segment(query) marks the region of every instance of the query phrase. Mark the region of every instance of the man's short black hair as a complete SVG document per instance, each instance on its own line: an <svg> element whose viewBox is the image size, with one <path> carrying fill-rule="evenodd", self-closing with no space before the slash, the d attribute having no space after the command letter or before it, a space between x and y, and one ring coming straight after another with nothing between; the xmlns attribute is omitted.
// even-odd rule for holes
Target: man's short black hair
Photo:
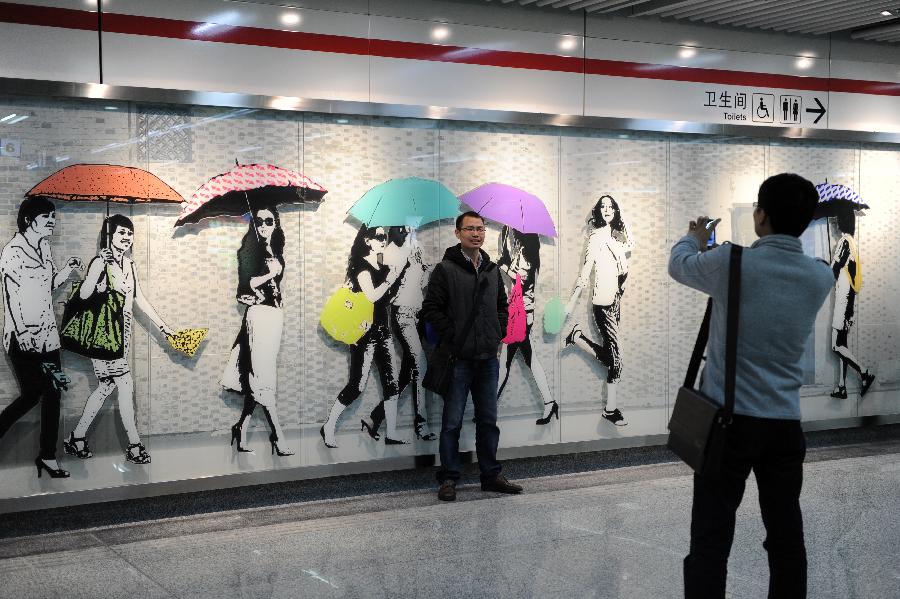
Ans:
<svg viewBox="0 0 900 599"><path fill-rule="evenodd" d="M44 214L48 214L55 211L55 206L51 200L43 196L31 196L22 201L20 205L17 217L17 225L20 233L24 233L32 221L39 215Z"/></svg>
<svg viewBox="0 0 900 599"><path fill-rule="evenodd" d="M463 221L465 217L474 217L480 219L484 223L484 219L481 215L474 211L469 210L461 214L456 218L456 222L455 226L456 230L460 230Z"/></svg>
<svg viewBox="0 0 900 599"><path fill-rule="evenodd" d="M768 217L774 233L800 237L811 221L819 199L815 186L808 180L796 174L790 173L782 173L768 178L761 184L758 194L758 207L764 211Z"/></svg>

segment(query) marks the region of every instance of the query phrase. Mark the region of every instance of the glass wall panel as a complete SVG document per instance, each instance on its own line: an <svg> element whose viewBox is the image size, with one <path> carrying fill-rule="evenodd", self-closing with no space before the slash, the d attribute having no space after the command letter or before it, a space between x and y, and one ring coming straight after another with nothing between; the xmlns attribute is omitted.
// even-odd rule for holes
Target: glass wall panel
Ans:
<svg viewBox="0 0 900 599"><path fill-rule="evenodd" d="M871 207L857 217L853 235L864 277L847 334L846 352L878 378L867 395L859 399L859 375L851 368L845 379L834 350L834 297L823 306L807 349L802 405L806 420L898 413L900 382L900 259L894 248L900 215L894 192L900 185L900 149L886 145L710 137L462 122L93 101L0 98L0 131L5 145L0 161L0 220L4 245L16 235L18 209L27 191L69 165L114 165L152 174L133 179L88 178L119 191L76 192L72 178L57 177L55 230L49 238L58 270L72 255L95 265L96 288L121 289L134 318L122 317L128 357L103 365L68 350L61 352L62 369L72 381L62 395L56 453L69 479L37 478L34 463L42 427L39 408L25 412L0 439L0 499L126 485L351 462L369 462L375 471L383 458L437 453L437 440L417 438L440 430L442 401L413 382L425 369L417 344L430 348L417 317L416 295L399 291L411 272L421 284L455 240L452 218L410 226L350 212L371 189L387 204L398 202L413 179L437 181L458 197L488 182L513 186L538 198L555 224L557 235L530 236L504 230L502 218L487 220L485 251L505 265L507 291L520 275L528 334L506 366L509 346L501 352L500 445L507 448L664 434L674 392L681 383L706 298L669 280L666 270L670 247L699 213L721 218L718 239L753 244L753 205L759 185L767 176L786 171L853 189ZM396 268L399 284L385 284L375 303L367 331L359 342L337 341L321 322L326 305L348 284L358 292L361 271L380 273L383 265ZM248 165L269 165L307 176L329 191L320 203L287 196L246 174ZM229 214L175 227L183 209L176 196L223 195L234 188ZM829 261L844 232L825 220L814 222L802 238L805 252ZM134 237L113 227L114 265L107 266L100 245L106 211L129 218ZM164 333L197 328L210 330L193 356L175 350ZM8 354L0 363L0 410L21 396ZM81 269L57 288L52 303L59 329L74 283L92 275ZM77 455L62 448L72 435L86 438L93 456ZM474 449L471 407L464 419L462 449ZM571 312L562 326L552 311L568 304ZM6 286L3 301L14 307L24 305ZM830 397L844 381L849 399ZM624 421L602 411L614 405ZM280 227L284 248L270 233ZM387 435L407 444L387 445ZM111 194L128 201L106 203ZM263 206L276 202L278 215Z"/></svg>

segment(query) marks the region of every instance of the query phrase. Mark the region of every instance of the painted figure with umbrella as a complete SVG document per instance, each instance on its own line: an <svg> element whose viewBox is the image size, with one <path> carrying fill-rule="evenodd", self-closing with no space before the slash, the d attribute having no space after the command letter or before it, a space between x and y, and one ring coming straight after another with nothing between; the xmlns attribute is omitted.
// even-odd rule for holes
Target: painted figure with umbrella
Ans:
<svg viewBox="0 0 900 599"><path fill-rule="evenodd" d="M432 440L436 437L429 431L421 378L424 374L425 362L418 317L422 302L427 270L415 234L416 228L441 219L455 217L459 207L458 199L439 182L412 177L387 181L369 190L349 210L350 215L362 222L348 260L346 283L353 291L361 292L374 306L372 322L364 335L351 346L349 379L332 406L328 419L320 431L326 446L336 447L335 432L338 420L345 409L362 394L373 362L378 368L384 397L371 413L369 420L361 419L361 428L374 440L380 439L379 427L386 422L385 445L407 443L399 438L396 431L399 394L409 385L413 401L415 434L421 440ZM395 371L396 360L394 336L400 345L399 373Z"/></svg>
<svg viewBox="0 0 900 599"><path fill-rule="evenodd" d="M63 444L66 453L85 460L93 455L86 439L88 431L107 398L116 390L120 418L128 438L128 445L125 451L125 460L137 464L148 464L152 459L140 439L135 420L134 387L129 360L135 304L168 339L177 333L166 324L142 292L133 262L129 255L134 239L134 225L128 217L120 214L109 215L109 203L178 203L184 199L155 175L139 168L102 164L76 164L58 171L35 186L27 195L46 197L67 201L101 201L106 203L106 216L100 230L100 250L88 267L86 276L69 302L90 302L111 296L116 298L116 357L104 358L90 355L98 385L88 398L78 423ZM63 321L64 342L72 335L75 324Z"/></svg>
<svg viewBox="0 0 900 599"><path fill-rule="evenodd" d="M20 205L17 218L18 231L0 252L0 275L4 304L3 342L20 389L20 395L0 413L0 438L36 404L41 403L40 432L40 449L35 461L38 477L45 470L52 478L66 478L70 473L60 467L55 457L58 439L61 391L69 381L61 371L60 354L60 338L52 303L52 291L64 283L75 269L84 269L81 260L71 256L62 269L58 269L51 255L50 238L56 223L56 211L52 201L42 195L25 198Z"/></svg>
<svg viewBox="0 0 900 599"><path fill-rule="evenodd" d="M619 409L617 393L622 367L621 353L619 343L619 326L621 311L621 302L628 273L628 258L634 246L634 241L622 216L618 203L609 195L603 195L596 203L588 220L590 229L581 270L571 297L566 307L566 315L571 313L583 289L589 285L592 272L594 276L592 294L592 310L596 326L600 334L600 341L595 341L586 335L578 323L574 324L565 341L566 346L575 345L593 356L606 368L607 403L600 416L617 426L626 426L627 421Z"/></svg>
<svg viewBox="0 0 900 599"><path fill-rule="evenodd" d="M203 219L226 215L239 216L250 213L250 221L238 252L238 272L237 301L246 306L240 330L234 343L221 380L223 388L243 394L244 404L239 420L231 427L231 442L238 452L247 452L245 423L257 405L261 405L271 428L269 439L272 453L281 456L294 455L285 444L285 436L277 414L277 357L280 349L283 321L281 280L286 266L284 256L285 238L277 206L281 204L320 201L327 191L321 186L302 174L269 164L237 164L230 172L215 177L200 187L184 205L176 226L198 222Z"/></svg>
<svg viewBox="0 0 900 599"><path fill-rule="evenodd" d="M857 296L862 286L862 267L855 235L857 212L869 208L852 189L842 185L824 183L816 186L820 198L813 219L830 218L839 236L834 250L831 265L836 280L834 309L832 321L832 349L838 357L841 363L839 382L831 394L832 398L847 399L846 379L849 367L855 370L860 378L860 397L864 396L875 380L875 376L862 366L848 347L849 332L855 320L855 306Z"/></svg>
<svg viewBox="0 0 900 599"><path fill-rule="evenodd" d="M548 425L553 417L559 418L559 406L552 396L545 370L533 352L531 334L534 323L535 293L540 267L540 235L556 238L557 234L552 218L543 202L535 196L513 186L497 183L488 183L463 194L460 199L478 213L503 225L500 236L500 253L496 264L510 278L511 286L508 296L513 303L515 297L520 299L525 318L524 335L507 336L503 358L500 363L498 399L507 384L511 365L516 355L520 355L529 369L538 388L543 402L542 416L535 421L537 425ZM510 323L515 319L511 314Z"/></svg>

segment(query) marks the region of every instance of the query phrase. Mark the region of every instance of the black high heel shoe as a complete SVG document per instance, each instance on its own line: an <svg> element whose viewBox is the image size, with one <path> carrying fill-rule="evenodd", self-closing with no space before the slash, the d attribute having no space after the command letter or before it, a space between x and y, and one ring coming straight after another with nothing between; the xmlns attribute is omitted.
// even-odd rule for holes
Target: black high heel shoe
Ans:
<svg viewBox="0 0 900 599"><path fill-rule="evenodd" d="M377 427L370 424L364 419L361 419L361 431L365 431L373 440L380 440L381 436L377 431Z"/></svg>
<svg viewBox="0 0 900 599"><path fill-rule="evenodd" d="M327 442L324 428L324 424L320 429L320 434L323 440L323 442L327 448L337 448L337 446L336 445L332 445Z"/></svg>
<svg viewBox="0 0 900 599"><path fill-rule="evenodd" d="M70 432L70 437L68 441L63 441L63 447L66 454L74 455L80 459L89 459L93 455L86 441L86 437L78 438L74 438L74 432ZM79 450L78 443L82 444Z"/></svg>
<svg viewBox="0 0 900 599"><path fill-rule="evenodd" d="M69 472L60 468L58 469L53 469L42 459L39 457L35 459L35 465L37 469L37 477L41 479L42 471L45 469L51 478L67 478L71 475Z"/></svg>
<svg viewBox="0 0 900 599"><path fill-rule="evenodd" d="M271 446L273 456L277 453L278 456L283 457L294 455L294 452L288 449L280 449L277 443L278 439L276 433L271 433L269 439Z"/></svg>
<svg viewBox="0 0 900 599"><path fill-rule="evenodd" d="M414 428L417 439L427 441L435 440L437 438L435 433L430 431L423 433L427 423L424 417L417 415L414 419Z"/></svg>
<svg viewBox="0 0 900 599"><path fill-rule="evenodd" d="M145 465L151 463L151 458L145 447L140 442L135 444L129 444L124 453L126 460L138 465ZM136 448L139 452L136 455L131 451Z"/></svg>
<svg viewBox="0 0 900 599"><path fill-rule="evenodd" d="M551 421L554 416L559 420L559 408L558 404L555 400L551 402L553 404L550 411L547 416L536 419L536 425L546 425Z"/></svg>
<svg viewBox="0 0 900 599"><path fill-rule="evenodd" d="M240 424L236 424L231 427L231 446L237 445L236 450L239 452L253 452L253 450L244 448L241 443L241 434L242 430Z"/></svg>
<svg viewBox="0 0 900 599"><path fill-rule="evenodd" d="M398 440L392 439L386 436L385 437L385 445L406 445L410 443L408 441Z"/></svg>

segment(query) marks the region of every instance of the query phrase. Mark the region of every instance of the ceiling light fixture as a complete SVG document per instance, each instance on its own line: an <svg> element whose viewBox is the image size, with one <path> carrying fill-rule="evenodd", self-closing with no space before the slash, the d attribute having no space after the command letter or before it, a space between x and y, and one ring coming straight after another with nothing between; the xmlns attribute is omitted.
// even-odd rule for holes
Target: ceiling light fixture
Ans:
<svg viewBox="0 0 900 599"><path fill-rule="evenodd" d="M0 118L0 123L3 123L9 121L14 118L16 117L16 113L12 113L2 118Z"/></svg>
<svg viewBox="0 0 900 599"><path fill-rule="evenodd" d="M887 10L883 10L880 14L882 15L880 16L893 16L893 14L891 11Z"/></svg>
<svg viewBox="0 0 900 599"><path fill-rule="evenodd" d="M564 37L559 44L559 48L564 51L570 51L575 50L577 46L577 40L573 37Z"/></svg>
<svg viewBox="0 0 900 599"><path fill-rule="evenodd" d="M439 41L447 39L450 34L450 30L446 27L440 26L432 29L431 34L432 39Z"/></svg>
<svg viewBox="0 0 900 599"><path fill-rule="evenodd" d="M695 48L686 47L680 49L678 54L680 58L685 59L693 58L697 53Z"/></svg>
<svg viewBox="0 0 900 599"><path fill-rule="evenodd" d="M12 125L23 121L29 118L29 115L21 115L9 121L8 120L8 124Z"/></svg>
<svg viewBox="0 0 900 599"><path fill-rule="evenodd" d="M807 57L799 57L795 63L796 68L802 70L807 70L813 66L813 62L811 58Z"/></svg>
<svg viewBox="0 0 900 599"><path fill-rule="evenodd" d="M285 12L280 16L280 20L283 25L291 26L299 24L301 21L301 17L298 13L292 12Z"/></svg>

